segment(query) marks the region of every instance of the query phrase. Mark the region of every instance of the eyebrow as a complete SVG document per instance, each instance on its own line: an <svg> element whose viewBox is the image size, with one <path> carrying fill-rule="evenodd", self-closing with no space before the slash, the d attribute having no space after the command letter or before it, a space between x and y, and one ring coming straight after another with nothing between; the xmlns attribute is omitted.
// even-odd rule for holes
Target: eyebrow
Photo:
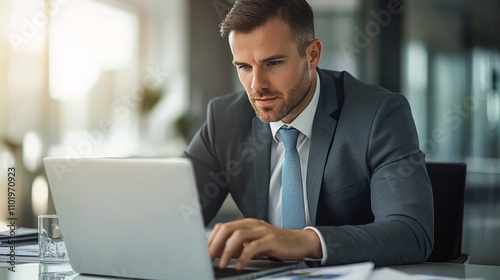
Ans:
<svg viewBox="0 0 500 280"><path fill-rule="evenodd" d="M260 63L264 63L275 60L282 59L288 57L285 55L278 54L266 58L259 61ZM237 66L242 65L246 65L249 63L241 62L235 60L234 59L233 64Z"/></svg>

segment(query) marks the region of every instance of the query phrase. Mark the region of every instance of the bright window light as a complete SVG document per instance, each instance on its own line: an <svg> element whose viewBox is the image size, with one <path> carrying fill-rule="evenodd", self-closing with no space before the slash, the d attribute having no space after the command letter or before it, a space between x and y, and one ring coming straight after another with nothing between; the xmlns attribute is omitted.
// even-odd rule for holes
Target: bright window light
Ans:
<svg viewBox="0 0 500 280"><path fill-rule="evenodd" d="M33 172L38 168L41 162L42 148L42 143L40 138L35 132L29 131L25 135L23 139L23 162L27 169Z"/></svg>
<svg viewBox="0 0 500 280"><path fill-rule="evenodd" d="M48 206L48 196L49 192L48 188L48 184L46 180L43 176L39 175L34 179L32 186L32 198L31 196L32 207L34 214L37 215L46 213Z"/></svg>
<svg viewBox="0 0 500 280"><path fill-rule="evenodd" d="M48 23L48 18L45 13L44 1L20 0L11 1L6 6L11 8L10 24L7 28L7 35L10 46L15 52L20 52L30 54L38 54L42 53L45 45L45 28Z"/></svg>
<svg viewBox="0 0 500 280"><path fill-rule="evenodd" d="M427 62L428 58L427 51L425 47L422 43L413 41L409 43L408 48L408 72L407 78L409 85L413 90L414 88L421 89L426 89L428 81L427 80L428 70L427 72L428 67Z"/></svg>
<svg viewBox="0 0 500 280"><path fill-rule="evenodd" d="M106 71L124 68L129 65L136 49L138 22L137 18L133 13L89 0L81 0L65 7L66 9L58 15L53 17L50 33L50 96L56 100L80 100L84 99L97 82L102 71Z"/></svg>
<svg viewBox="0 0 500 280"><path fill-rule="evenodd" d="M0 148L0 166L1 166L3 170L5 170L10 167L14 167L15 165L15 160L13 156L9 151L5 150L2 151Z"/></svg>

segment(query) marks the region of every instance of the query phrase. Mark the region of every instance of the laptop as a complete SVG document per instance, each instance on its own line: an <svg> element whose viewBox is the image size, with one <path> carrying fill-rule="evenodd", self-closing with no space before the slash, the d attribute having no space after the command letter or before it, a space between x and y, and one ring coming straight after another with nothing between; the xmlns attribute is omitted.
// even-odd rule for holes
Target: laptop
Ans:
<svg viewBox="0 0 500 280"><path fill-rule="evenodd" d="M213 265L209 256L202 213L200 207L193 168L189 159L183 158L155 159L119 158L88 158L75 160L70 158L44 158L44 166L72 268L75 272L84 275L90 275L148 279L197 279L202 280L225 279L252 279L290 269L300 264L294 263L263 261L251 261L242 275L233 269L221 270L229 277L221 277L215 274Z"/></svg>

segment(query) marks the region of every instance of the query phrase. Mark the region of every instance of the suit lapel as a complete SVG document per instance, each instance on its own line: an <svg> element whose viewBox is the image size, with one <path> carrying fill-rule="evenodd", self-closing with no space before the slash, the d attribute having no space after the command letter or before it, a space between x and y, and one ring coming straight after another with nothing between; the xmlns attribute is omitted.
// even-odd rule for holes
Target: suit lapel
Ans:
<svg viewBox="0 0 500 280"><path fill-rule="evenodd" d="M256 156L253 163L254 167L254 178L256 194L256 218L263 220L268 221L268 206L269 194L270 172L271 145L272 135L268 124L261 122L256 116L253 120L252 131L252 137L253 141L252 146L256 152Z"/></svg>
<svg viewBox="0 0 500 280"><path fill-rule="evenodd" d="M343 99L343 89L340 77L334 81L333 77L323 71L318 69L320 77L320 97L314 118L310 147L307 172L307 183L306 181L308 205L311 221L315 226L316 222L318 202L321 189L323 174L327 158L332 145L333 138L337 124L339 109Z"/></svg>

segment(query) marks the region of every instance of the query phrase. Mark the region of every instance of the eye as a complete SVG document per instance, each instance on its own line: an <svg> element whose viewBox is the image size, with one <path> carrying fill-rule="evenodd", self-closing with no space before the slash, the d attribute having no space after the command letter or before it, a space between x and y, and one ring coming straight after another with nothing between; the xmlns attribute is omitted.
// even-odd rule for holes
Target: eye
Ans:
<svg viewBox="0 0 500 280"><path fill-rule="evenodd" d="M269 61L268 64L270 66L277 66L281 64L283 62L281 61Z"/></svg>
<svg viewBox="0 0 500 280"><path fill-rule="evenodd" d="M245 65L240 65L239 64L238 69L245 70L249 69L252 67L250 65L244 64Z"/></svg>

